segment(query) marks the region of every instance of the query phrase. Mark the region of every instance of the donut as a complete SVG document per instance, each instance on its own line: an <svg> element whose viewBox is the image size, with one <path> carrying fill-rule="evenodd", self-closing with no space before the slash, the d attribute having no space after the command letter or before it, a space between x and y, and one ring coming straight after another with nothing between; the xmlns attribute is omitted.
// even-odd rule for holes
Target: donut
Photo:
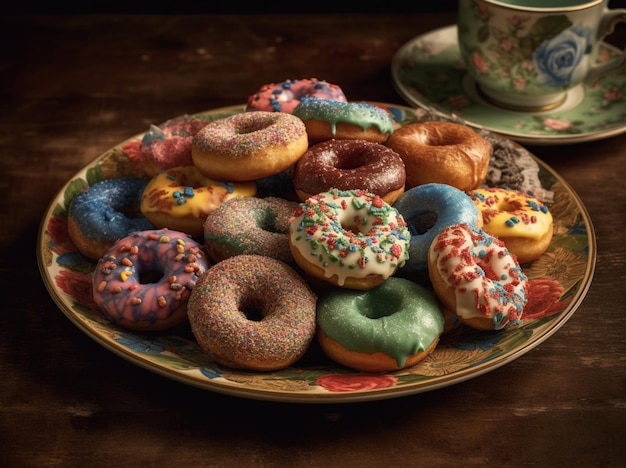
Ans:
<svg viewBox="0 0 626 468"><path fill-rule="evenodd" d="M209 262L201 245L182 232L163 229L136 232L116 242L97 263L93 278L93 299L107 319L125 328L146 331L158 331L172 328L187 321L187 301L200 276L209 269Z"/></svg>
<svg viewBox="0 0 626 468"><path fill-rule="evenodd" d="M256 185L253 181L249 182L232 182L218 181L205 176L194 166L186 166L168 169L162 172L150 180L143 192L141 200L141 213L158 228L167 228L185 232L196 238L201 238L203 234L203 227L207 215L228 199L241 196L254 196L256 192Z"/></svg>
<svg viewBox="0 0 626 468"><path fill-rule="evenodd" d="M466 193L446 184L430 183L408 189L392 206L401 214L408 226L410 232L409 257L403 269L403 273L410 273L424 271L428 268L428 251L433 240L444 228L453 225L465 223L480 228L481 219L478 209Z"/></svg>
<svg viewBox="0 0 626 468"><path fill-rule="evenodd" d="M482 217L483 229L487 232L503 241L509 251L516 255L520 263L526 263L539 257L548 247L551 241L553 233L553 218L547 206L534 197L523 192L504 188L482 188L468 192L470 199L477 205Z"/></svg>
<svg viewBox="0 0 626 468"><path fill-rule="evenodd" d="M324 353L336 362L360 371L376 373L394 371L415 365L434 350L444 329L444 319L436 297L424 287L406 279L392 277L377 287L368 291L360 291L336 289L319 299L317 309L317 339Z"/></svg>
<svg viewBox="0 0 626 468"><path fill-rule="evenodd" d="M405 222L398 212L378 196L362 190L341 191L333 189L314 196L301 203L290 222L290 247L296 263L311 277L333 285L353 289L365 290L373 288L395 273L397 269L403 266L408 258L408 250L410 235Z"/></svg>
<svg viewBox="0 0 626 468"><path fill-rule="evenodd" d="M502 241L480 229L464 224L446 227L433 241L429 250L428 265L428 272L434 291L446 308L458 316L459 321L472 328L480 330L499 330L508 325L519 323L527 301L528 281L514 255L510 253Z"/></svg>
<svg viewBox="0 0 626 468"><path fill-rule="evenodd" d="M339 86L314 78L309 79L289 80L278 83L272 83L263 85L259 90L248 98L246 107L246 111L259 111L292 113L294 108L300 103L301 98L313 96L323 99L330 99L340 101L346 101L346 97Z"/></svg>
<svg viewBox="0 0 626 468"><path fill-rule="evenodd" d="M160 125L151 125L140 141L134 140L124 145L122 149L139 170L141 176L153 177L160 171L169 169L174 167L192 165L191 146L193 136L210 121L199 116L184 115L167 121Z"/></svg>
<svg viewBox="0 0 626 468"><path fill-rule="evenodd" d="M237 114L214 121L202 128L192 139L192 159L194 164L204 175L218 180L249 181L273 175L285 170L297 161L308 148L308 139L303 122L292 114L257 111Z"/></svg>
<svg viewBox="0 0 626 468"><path fill-rule="evenodd" d="M430 121L426 122L408 124L394 131L385 144L399 154L404 161L407 175L407 188L413 187L428 183L443 183L464 191L470 190L478 187L485 181L492 150L491 143L470 128L460 124L449 122Z"/></svg>
<svg viewBox="0 0 626 468"><path fill-rule="evenodd" d="M266 371L276 370L290 366L304 355L315 335L316 297L301 276L285 263L270 257L254 255L238 255L218 263L202 276L193 290L188 303L188 315L191 329L200 347L216 362L232 368Z"/></svg>
<svg viewBox="0 0 626 468"><path fill-rule="evenodd" d="M299 206L297 202L275 197L260 198L252 197L237 197L225 202L207 216L204 226L204 234L205 248L212 259L217 262L236 255L253 254L268 256L290 264L294 263L289 244L289 220Z"/></svg>
<svg viewBox="0 0 626 468"><path fill-rule="evenodd" d="M68 235L81 253L92 260L99 260L115 242L135 231L150 229L154 227L150 221L140 213L141 194L149 181L138 178L120 178L101 181L94 184L78 194L71 201L68 212Z"/></svg>
<svg viewBox="0 0 626 468"><path fill-rule="evenodd" d="M296 162L292 175L294 188L300 200L303 201L316 194L334 188L345 190L362 189L379 196L387 203L391 204L404 192L405 176L404 163L398 154L384 145L363 140L343 140L331 139L314 145Z"/></svg>
<svg viewBox="0 0 626 468"><path fill-rule="evenodd" d="M347 102L311 97L302 99L300 103L293 111L293 115L298 117L304 122L310 143L315 143L331 139L362 139L383 144L394 131L393 121L388 112L382 108L367 103Z"/></svg>

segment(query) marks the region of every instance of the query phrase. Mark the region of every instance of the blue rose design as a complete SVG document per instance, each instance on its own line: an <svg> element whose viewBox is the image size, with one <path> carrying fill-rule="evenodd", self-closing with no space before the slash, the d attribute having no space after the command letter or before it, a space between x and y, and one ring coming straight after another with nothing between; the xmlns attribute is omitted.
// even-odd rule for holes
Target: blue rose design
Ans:
<svg viewBox="0 0 626 468"><path fill-rule="evenodd" d="M587 52L591 36L591 32L588 28L574 27L563 31L559 34L551 39L542 42L538 48L533 52L533 61L538 74L538 79L540 83L549 86L558 87L568 85L576 68Z"/></svg>

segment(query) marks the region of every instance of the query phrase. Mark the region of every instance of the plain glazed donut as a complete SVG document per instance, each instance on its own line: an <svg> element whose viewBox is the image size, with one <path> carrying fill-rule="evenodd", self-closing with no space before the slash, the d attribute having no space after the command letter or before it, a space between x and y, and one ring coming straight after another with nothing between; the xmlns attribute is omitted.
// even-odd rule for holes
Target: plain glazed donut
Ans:
<svg viewBox="0 0 626 468"><path fill-rule="evenodd" d="M241 196L254 196L256 192L256 182L230 182L218 181L205 176L194 166L186 166L169 169L155 176L148 184L144 190L141 202L141 212L158 228L167 228L185 232L194 237L201 238L203 234L203 227L207 215L227 200Z"/></svg>
<svg viewBox="0 0 626 468"><path fill-rule="evenodd" d="M279 370L295 363L305 353L315 334L316 297L302 278L291 267L273 258L254 255L238 255L218 263L201 277L193 291L188 304L188 315L192 331L201 348L215 361L228 367L261 371Z"/></svg>
<svg viewBox="0 0 626 468"><path fill-rule="evenodd" d="M289 244L289 220L299 206L297 202L274 197L261 198L251 197L238 197L227 201L207 216L204 226L205 248L213 260L217 262L236 255L253 254L268 256L290 264L294 263Z"/></svg>
<svg viewBox="0 0 626 468"><path fill-rule="evenodd" d="M187 321L187 302L191 291L195 286L198 279L209 267L209 263L201 245L194 241L185 233L165 229L137 232L116 242L97 264L93 279L93 298L107 319L123 327L136 330L166 330Z"/></svg>
<svg viewBox="0 0 626 468"><path fill-rule="evenodd" d="M134 178L121 178L101 181L89 187L72 199L68 213L68 234L80 252L87 257L93 260L99 260L115 242L135 231L150 229L154 227L140 212L140 204L142 193L148 182L144 179Z"/></svg>
<svg viewBox="0 0 626 468"><path fill-rule="evenodd" d="M468 224L475 227L480 227L482 223L478 210L466 193L446 184L431 183L408 189L392 206L401 214L408 226L411 234L409 249L409 256L402 273L408 273L424 271L428 268L428 251L433 240L445 227L458 224Z"/></svg>
<svg viewBox="0 0 626 468"><path fill-rule="evenodd" d="M409 124L398 129L386 140L386 145L394 150L401 156L405 163L407 175L407 188L413 187L428 183L441 183L449 185L463 191L471 190L481 185L485 181L492 149L489 142L470 128L460 124L445 122L432 121L426 122Z"/></svg>
<svg viewBox="0 0 626 468"><path fill-rule="evenodd" d="M311 277L346 288L364 290L373 288L395 273L397 269L403 266L408 258L408 247L410 235L403 218L396 210L386 203L380 197L362 190L342 191L334 189L316 195L301 203L290 223L290 247L296 263Z"/></svg>
<svg viewBox="0 0 626 468"><path fill-rule="evenodd" d="M322 99L330 99L340 101L346 101L346 97L339 86L312 77L311 79L287 80L280 83L272 83L263 85L257 92L249 97L247 102L246 111L259 111L292 113L294 109L300 102L301 98L313 96Z"/></svg>
<svg viewBox="0 0 626 468"><path fill-rule="evenodd" d="M192 165L191 146L193 136L210 121L205 118L197 116L184 115L167 121L160 125L151 125L140 141L134 140L125 144L122 149L139 170L141 176L153 177L161 171L175 167Z"/></svg>
<svg viewBox="0 0 626 468"><path fill-rule="evenodd" d="M503 241L509 251L516 255L520 263L526 263L539 257L548 247L551 241L553 233L553 218L547 206L534 197L519 191L500 188L487 188L470 191L469 195L481 213L484 230Z"/></svg>
<svg viewBox="0 0 626 468"><path fill-rule="evenodd" d="M437 345L444 328L444 319L435 296L425 288L409 280L398 278L390 278L379 286L369 291L358 291L335 289L318 301L317 314L317 335L319 344L326 355L338 363L365 372L387 372L401 369L415 365L433 351Z"/></svg>
<svg viewBox="0 0 626 468"><path fill-rule="evenodd" d="M310 143L315 143L331 139L360 139L383 144L394 131L393 120L387 111L377 106L365 103L347 102L336 101L312 97L303 99L300 104L293 110L293 115L299 117L304 122Z"/></svg>
<svg viewBox="0 0 626 468"><path fill-rule="evenodd" d="M429 251L429 275L434 291L447 309L456 314L461 322L475 329L484 330L501 329L510 324L518 324L527 301L528 281L514 255L507 250L503 242L482 230L463 224L446 227L434 240Z"/></svg>
<svg viewBox="0 0 626 468"><path fill-rule="evenodd" d="M218 180L241 181L249 181L274 175L286 169L296 162L308 148L308 140L306 130L302 121L291 114L259 111L237 114L214 121L202 128L192 139L192 157L194 165L205 175Z"/></svg>
<svg viewBox="0 0 626 468"><path fill-rule="evenodd" d="M301 202L318 193L327 191L333 188L344 190L362 189L379 196L387 203L391 204L403 193L406 175L403 162L399 155L387 147L380 144L361 140L340 140L332 139L314 145L299 159L294 168L292 175L293 186Z"/></svg>

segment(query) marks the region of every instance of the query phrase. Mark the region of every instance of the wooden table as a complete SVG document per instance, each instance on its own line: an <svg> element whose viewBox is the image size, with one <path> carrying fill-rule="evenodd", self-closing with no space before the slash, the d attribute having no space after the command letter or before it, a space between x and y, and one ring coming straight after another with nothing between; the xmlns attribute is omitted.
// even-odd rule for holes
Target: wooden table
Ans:
<svg viewBox="0 0 626 468"><path fill-rule="evenodd" d="M390 62L397 48L416 35L455 22L454 12L433 13L324 15L169 15L5 16L0 19L0 143L2 203L1 272L6 302L0 317L0 464L7 467L162 466L194 467L353 466L546 466L617 467L626 464L626 313L624 232L626 228L626 135L574 145L527 147L568 181L588 209L597 234L597 268L591 288L579 309L554 336L512 363L480 377L439 390L401 398L354 404L289 404L232 397L180 384L142 369L109 352L78 330L61 312L46 291L36 263L35 246L40 219L52 198L71 176L103 151L156 123L178 115L241 103L263 83L290 78L318 77L340 84L350 98L404 104L391 83Z"/></svg>

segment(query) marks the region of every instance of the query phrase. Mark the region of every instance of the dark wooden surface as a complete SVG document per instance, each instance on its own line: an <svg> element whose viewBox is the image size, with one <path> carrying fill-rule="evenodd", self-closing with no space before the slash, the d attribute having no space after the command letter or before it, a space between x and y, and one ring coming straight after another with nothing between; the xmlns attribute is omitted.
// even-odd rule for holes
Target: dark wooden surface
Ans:
<svg viewBox="0 0 626 468"><path fill-rule="evenodd" d="M551 338L513 363L473 380L424 394L369 403L330 405L300 405L247 400L196 389L166 379L132 365L99 346L67 320L46 292L35 260L35 242L41 216L54 195L75 172L109 147L170 117L244 102L261 84L288 78L318 77L339 84L350 98L404 103L391 86L390 61L397 48L414 36L455 22L454 12L433 13L322 15L175 15L3 16L0 20L0 131L1 192L0 269L4 293L0 324L0 465L8 467L163 466L193 467L358 466L544 466L618 467L626 462L626 313L624 232L626 228L626 134L596 142L529 149L566 178L585 204L596 228L598 251L596 274L586 299L567 324Z"/></svg>

